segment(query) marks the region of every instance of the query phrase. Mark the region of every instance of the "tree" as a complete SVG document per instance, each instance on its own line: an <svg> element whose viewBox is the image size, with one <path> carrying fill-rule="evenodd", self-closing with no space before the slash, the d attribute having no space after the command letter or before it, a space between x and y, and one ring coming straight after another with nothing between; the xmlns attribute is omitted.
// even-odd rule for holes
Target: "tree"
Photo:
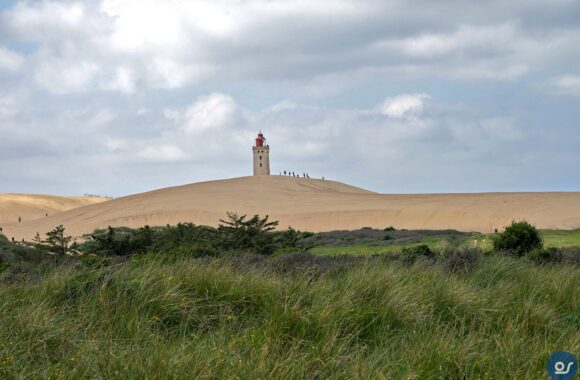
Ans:
<svg viewBox="0 0 580 380"><path fill-rule="evenodd" d="M57 255L64 256L67 252L69 247L68 246L72 238L71 236L65 236L65 229L63 225L59 225L54 229L46 233L47 237L44 242L47 249Z"/></svg>
<svg viewBox="0 0 580 380"><path fill-rule="evenodd" d="M300 233L291 227L287 227L289 228L281 234L280 241L282 243L283 247L292 248L298 248L298 244L300 239Z"/></svg>
<svg viewBox="0 0 580 380"><path fill-rule="evenodd" d="M538 230L532 225L526 221L521 221L519 222L513 221L511 225L506 228L494 241L494 250L499 251L507 251L518 256L522 256L532 251L543 247L543 241Z"/></svg>
<svg viewBox="0 0 580 380"><path fill-rule="evenodd" d="M277 221L268 221L269 216L260 219L259 215L255 215L246 221L247 215L239 216L237 213L229 212L227 214L228 220L221 219L218 229L221 238L221 242L225 249L249 249L261 254L270 254L274 252L275 246L273 243L273 237L270 233L280 223Z"/></svg>

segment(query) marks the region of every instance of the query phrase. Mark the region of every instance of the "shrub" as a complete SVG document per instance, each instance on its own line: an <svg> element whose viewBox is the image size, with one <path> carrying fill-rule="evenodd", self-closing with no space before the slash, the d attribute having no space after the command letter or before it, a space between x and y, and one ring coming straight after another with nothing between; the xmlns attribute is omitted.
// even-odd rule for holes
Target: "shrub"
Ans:
<svg viewBox="0 0 580 380"><path fill-rule="evenodd" d="M16 243L10 242L5 236L0 234L0 262L9 263L14 263L24 261L39 262L50 257L45 250L40 250L36 245Z"/></svg>
<svg viewBox="0 0 580 380"><path fill-rule="evenodd" d="M392 226L390 226L383 229L384 232L396 231L396 229Z"/></svg>
<svg viewBox="0 0 580 380"><path fill-rule="evenodd" d="M292 248L296 248L298 247L298 243L300 239L300 232L296 230L291 227L288 227L288 229L280 234L279 235L277 241L282 247Z"/></svg>
<svg viewBox="0 0 580 380"><path fill-rule="evenodd" d="M95 269L103 268L108 266L110 263L110 259L101 256L97 256L93 254L88 254L86 255L80 255L78 259L82 264L88 268Z"/></svg>
<svg viewBox="0 0 580 380"><path fill-rule="evenodd" d="M255 215L247 220L245 215L239 216L237 213L227 212L227 220L221 220L218 229L220 236L222 248L229 249L249 249L254 251L255 253L267 255L271 254L275 251L276 247L273 241L273 234L271 233L279 223L278 221L269 221L269 215L261 219L259 215Z"/></svg>
<svg viewBox="0 0 580 380"><path fill-rule="evenodd" d="M0 274L5 270L9 268L11 265L6 263L0 262Z"/></svg>
<svg viewBox="0 0 580 380"><path fill-rule="evenodd" d="M311 278L317 278L326 274L335 273L358 266L366 260L365 258L345 255L335 256L321 256L306 252L300 253L289 253L273 257L268 263L268 269L274 273L279 275L296 274L306 274Z"/></svg>
<svg viewBox="0 0 580 380"><path fill-rule="evenodd" d="M428 245L424 244L419 245L410 247L406 247L402 249L401 254L402 261L407 264L412 264L420 257L432 258L435 257L436 253L430 249Z"/></svg>
<svg viewBox="0 0 580 380"><path fill-rule="evenodd" d="M85 253L93 253L102 256L126 256L135 253L132 248L131 239L135 232L135 230L119 228L114 228L109 226L107 230L98 230L89 235L90 240L80 246L80 248Z"/></svg>
<svg viewBox="0 0 580 380"><path fill-rule="evenodd" d="M482 253L479 249L473 248L467 248L463 249L448 249L443 251L441 256L443 261L441 263L443 268L450 272L468 272L475 268L480 261Z"/></svg>
<svg viewBox="0 0 580 380"><path fill-rule="evenodd" d="M384 240L392 240L393 238L390 234L386 233L385 232L383 239Z"/></svg>
<svg viewBox="0 0 580 380"><path fill-rule="evenodd" d="M16 245L13 249L13 253L15 254L19 261L40 262L44 259L46 259L50 257L45 251L26 246Z"/></svg>
<svg viewBox="0 0 580 380"><path fill-rule="evenodd" d="M419 256L429 257L433 257L435 256L435 252L431 250L429 246L425 244L421 244L416 246L408 247L403 248L402 252L405 254L411 254Z"/></svg>
<svg viewBox="0 0 580 380"><path fill-rule="evenodd" d="M64 256L69 250L69 244L73 237L65 235L65 229L63 225L59 225L52 230L46 233L46 240L42 242L46 247L48 251L55 253L53 254Z"/></svg>
<svg viewBox="0 0 580 380"><path fill-rule="evenodd" d="M535 249L541 249L543 245L543 242L539 232L534 226L525 221L518 222L514 221L506 230L497 236L493 243L495 251L506 251L517 256L521 256Z"/></svg>
<svg viewBox="0 0 580 380"><path fill-rule="evenodd" d="M552 248L538 248L531 251L526 254L526 258L533 262L537 264L544 264L562 261L562 255L559 249L551 247Z"/></svg>
<svg viewBox="0 0 580 380"><path fill-rule="evenodd" d="M299 235L300 239L304 239L315 236L315 233L307 231L302 231L304 232L299 232Z"/></svg>
<svg viewBox="0 0 580 380"><path fill-rule="evenodd" d="M559 249L562 260L563 263L571 265L580 266L580 248L576 247L567 247Z"/></svg>
<svg viewBox="0 0 580 380"><path fill-rule="evenodd" d="M220 253L216 248L206 244L201 243L197 243L192 245L182 245L174 248L164 253L178 257L191 257L195 258L211 256L216 256Z"/></svg>

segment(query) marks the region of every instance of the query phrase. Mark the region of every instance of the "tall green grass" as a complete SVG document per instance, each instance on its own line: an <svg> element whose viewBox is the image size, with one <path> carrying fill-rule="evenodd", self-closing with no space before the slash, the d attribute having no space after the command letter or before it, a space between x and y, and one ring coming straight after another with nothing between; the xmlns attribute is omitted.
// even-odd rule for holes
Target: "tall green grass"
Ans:
<svg viewBox="0 0 580 380"><path fill-rule="evenodd" d="M81 379L85 378L126 379L187 378L214 379L228 378L341 379L379 379L544 378L547 358L554 351L565 350L580 354L580 269L558 266L536 267L524 261L501 257L488 257L470 274L449 274L438 267L420 263L409 267L393 262L378 262L317 277L301 274L281 276L248 267L230 264L227 259L180 259L173 263L150 255L118 265L92 269L77 264L56 268L36 281L8 281L0 285L0 378Z"/></svg>

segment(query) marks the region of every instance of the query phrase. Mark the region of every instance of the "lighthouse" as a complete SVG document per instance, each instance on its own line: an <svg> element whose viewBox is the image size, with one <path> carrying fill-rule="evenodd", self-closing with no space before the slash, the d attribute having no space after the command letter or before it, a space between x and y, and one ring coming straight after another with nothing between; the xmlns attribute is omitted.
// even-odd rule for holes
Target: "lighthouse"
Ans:
<svg viewBox="0 0 580 380"><path fill-rule="evenodd" d="M265 144L266 139L263 134L259 132L255 140L255 146L252 147L253 153L253 175L255 176L270 175L269 150L269 146Z"/></svg>

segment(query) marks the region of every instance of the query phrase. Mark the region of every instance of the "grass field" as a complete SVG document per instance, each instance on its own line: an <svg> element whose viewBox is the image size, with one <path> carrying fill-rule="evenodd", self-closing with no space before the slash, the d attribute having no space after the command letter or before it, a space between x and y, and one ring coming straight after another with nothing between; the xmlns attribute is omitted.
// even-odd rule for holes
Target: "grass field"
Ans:
<svg viewBox="0 0 580 380"><path fill-rule="evenodd" d="M357 245L347 245L345 246L318 246L311 249L311 252L327 256L343 255L364 256L376 254L382 254L387 253L396 252L400 250L401 246L394 245L390 246L379 246Z"/></svg>
<svg viewBox="0 0 580 380"><path fill-rule="evenodd" d="M121 264L87 267L77 263L48 270L32 281L19 278L0 283L0 378L43 379L123 378L129 379L182 378L380 379L545 378L546 359L557 349L580 353L580 270L574 267L556 266L538 267L521 260L489 256L470 274L450 274L436 265L417 264L409 267L395 262L379 261L359 265L313 277L306 272L276 274L228 259L183 259L172 262L145 255Z"/></svg>
<svg viewBox="0 0 580 380"><path fill-rule="evenodd" d="M348 255L361 256L377 254L395 253L406 247L413 246L420 244L426 244L431 248L437 250L445 248L470 247L476 247L486 251L491 251L493 247L493 238L494 234L476 234L465 233L457 235L449 236L445 234L440 234L432 236L421 236L408 242L405 238L393 239L388 245L380 244L376 244L376 241L370 240L362 241L354 239L343 239L342 245L325 245L315 246L312 250L314 253L331 256L336 255ZM580 247L580 229L575 230L540 230L545 246L561 248L568 247ZM348 244L352 241L359 243L350 245Z"/></svg>
<svg viewBox="0 0 580 380"><path fill-rule="evenodd" d="M314 246L311 251L314 253L328 256L341 255L345 255L364 256L376 254L395 253L406 247L415 246L421 244L427 244L430 248L438 250L446 248L469 247L473 246L474 239L483 235L471 233L463 233L455 231L390 231L386 232L377 230L363 230L322 233L312 240ZM389 236L388 240L383 239L385 235Z"/></svg>
<svg viewBox="0 0 580 380"><path fill-rule="evenodd" d="M540 231L543 238L545 247L554 247L558 248L571 247L580 247L580 229L573 230L542 230ZM474 237L475 243L473 245L484 250L491 250L493 245L492 241L494 234L489 234L487 235L481 235Z"/></svg>
<svg viewBox="0 0 580 380"><path fill-rule="evenodd" d="M545 245L548 247L580 247L580 229L574 230L541 230L543 236Z"/></svg>
<svg viewBox="0 0 580 380"><path fill-rule="evenodd" d="M427 238L415 243L409 243L395 244L383 246L375 245L351 245L329 246L317 246L311 249L311 252L318 254L330 256L339 255L344 255L363 256L376 254L395 253L400 252L401 249L406 247L415 246L419 244L425 244L434 249L452 248L457 247L470 246L474 240L470 239L467 239L458 243L459 242L451 242L445 239L431 238Z"/></svg>

